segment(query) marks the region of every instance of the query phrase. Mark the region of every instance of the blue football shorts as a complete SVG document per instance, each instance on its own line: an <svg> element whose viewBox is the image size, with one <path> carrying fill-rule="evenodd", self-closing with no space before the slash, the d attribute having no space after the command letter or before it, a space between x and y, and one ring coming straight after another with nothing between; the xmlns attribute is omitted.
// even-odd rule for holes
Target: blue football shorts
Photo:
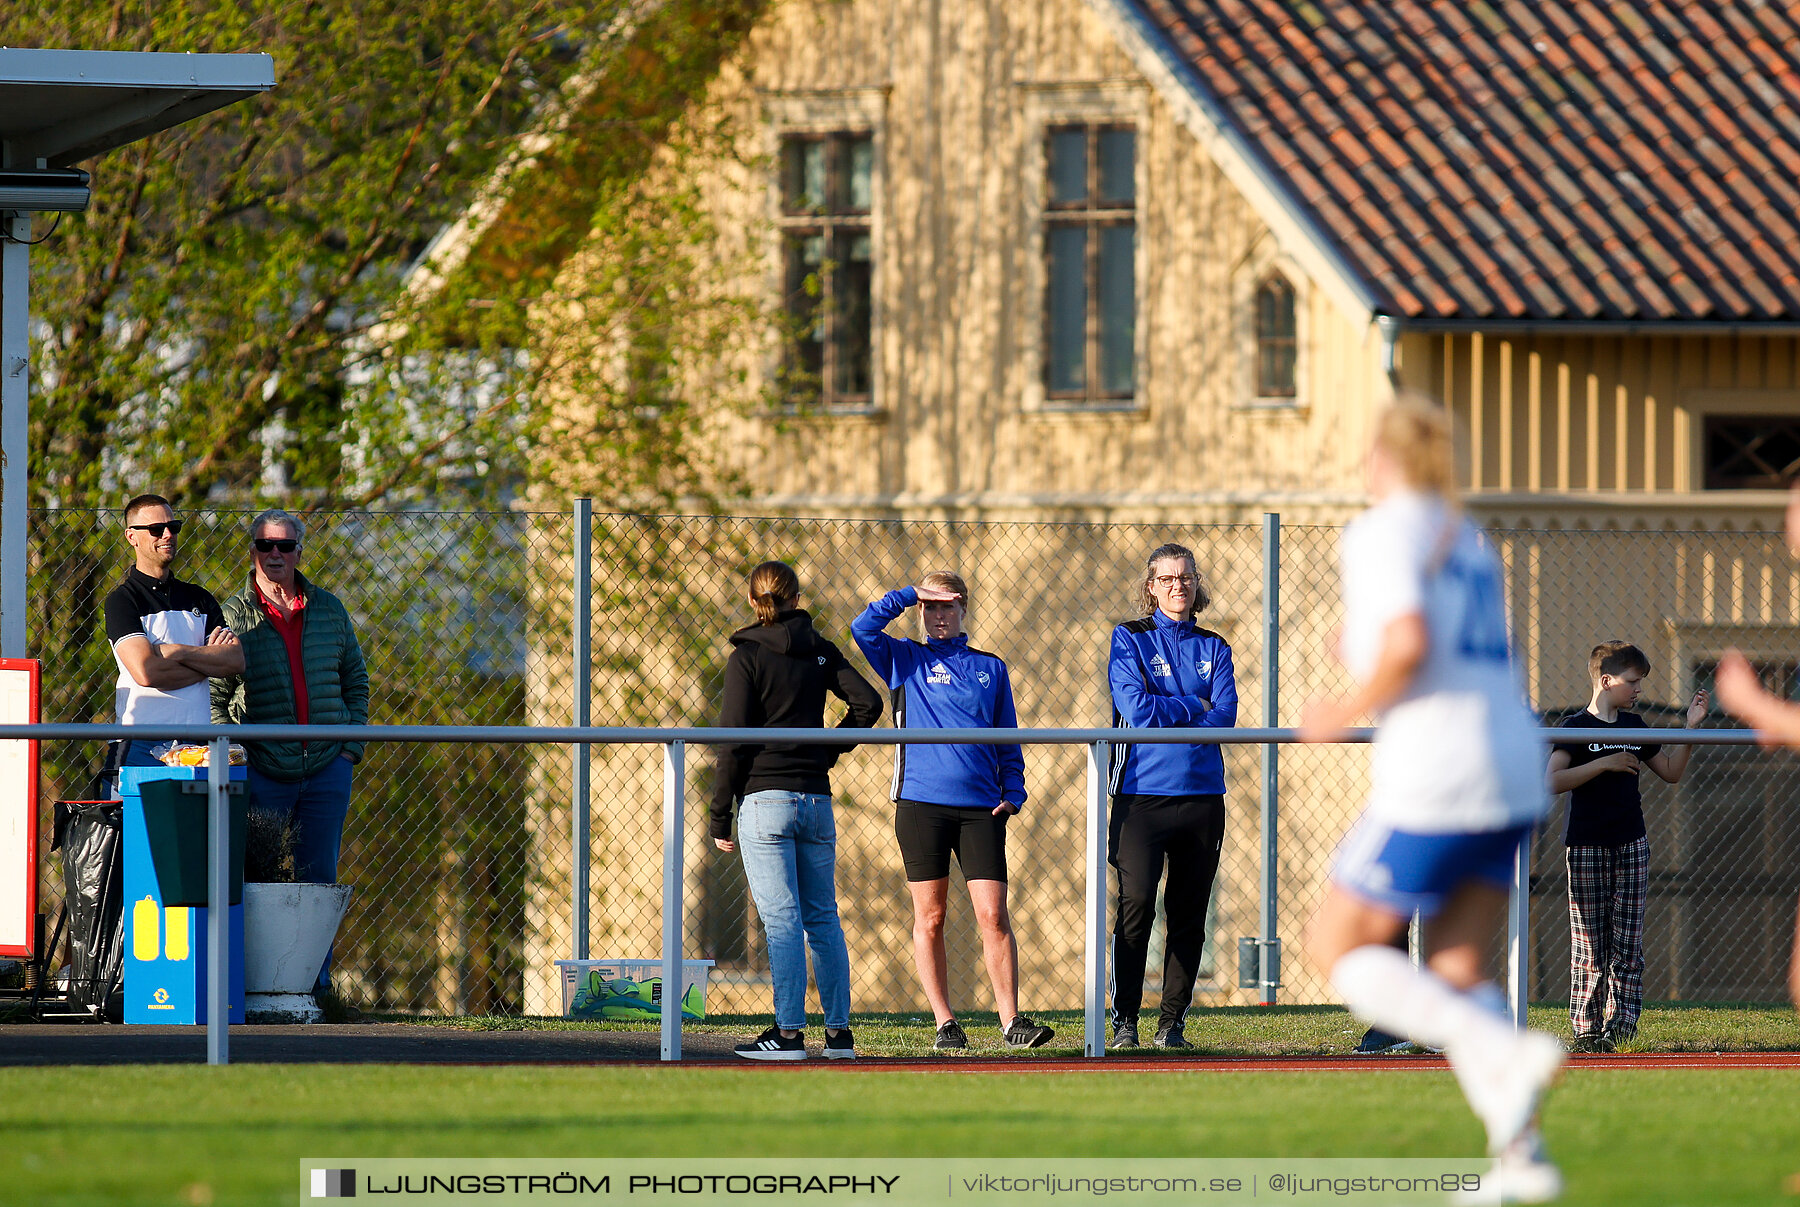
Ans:
<svg viewBox="0 0 1800 1207"><path fill-rule="evenodd" d="M1532 832L1530 824L1479 832L1418 833L1395 829L1366 814L1345 838L1338 851L1332 874L1333 881L1353 894L1403 917L1417 911L1425 918L1435 917L1459 887L1472 880L1505 888L1512 883L1516 854Z"/></svg>

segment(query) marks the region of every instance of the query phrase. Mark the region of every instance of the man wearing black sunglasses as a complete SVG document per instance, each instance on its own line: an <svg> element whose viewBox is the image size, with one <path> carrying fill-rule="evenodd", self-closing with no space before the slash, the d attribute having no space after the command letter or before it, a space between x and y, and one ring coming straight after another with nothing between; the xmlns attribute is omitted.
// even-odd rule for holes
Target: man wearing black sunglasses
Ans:
<svg viewBox="0 0 1800 1207"><path fill-rule="evenodd" d="M226 626L219 601L202 587L176 578L172 571L182 524L165 498L146 493L129 500L124 511L125 539L134 552L134 563L121 584L108 594L103 606L105 626L119 670L115 699L117 721L121 724L163 723L205 725L210 721L208 678L239 673L244 667L243 651L234 632ZM156 766L150 750L161 741L131 741L115 754L115 766Z"/></svg>
<svg viewBox="0 0 1800 1207"><path fill-rule="evenodd" d="M347 609L334 594L309 580L298 568L305 541L304 521L283 510L268 510L255 517L249 527L251 570L243 590L224 601L225 619L242 638L245 663L242 673L213 681L211 718L218 723L326 725L367 723L370 686L363 656ZM335 884L342 837L351 794L353 765L362 759L363 744L308 740L303 742L247 742L249 789L254 808L290 824L297 880ZM322 1001L329 996L330 954L316 976L315 993Z"/></svg>

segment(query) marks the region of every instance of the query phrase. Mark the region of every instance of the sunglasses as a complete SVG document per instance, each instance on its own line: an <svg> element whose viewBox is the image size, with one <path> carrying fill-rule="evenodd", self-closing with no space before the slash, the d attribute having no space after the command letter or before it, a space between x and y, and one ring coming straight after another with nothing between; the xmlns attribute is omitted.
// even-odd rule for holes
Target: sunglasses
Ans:
<svg viewBox="0 0 1800 1207"><path fill-rule="evenodd" d="M277 539L255 538L252 543L257 551L261 553L267 553L278 550L284 553L292 553L299 548L300 542L293 539Z"/></svg>
<svg viewBox="0 0 1800 1207"><path fill-rule="evenodd" d="M173 520L168 522L137 525L127 525L128 529L147 532L154 538L159 539L164 536L165 530L172 534L178 534L186 521L180 520Z"/></svg>

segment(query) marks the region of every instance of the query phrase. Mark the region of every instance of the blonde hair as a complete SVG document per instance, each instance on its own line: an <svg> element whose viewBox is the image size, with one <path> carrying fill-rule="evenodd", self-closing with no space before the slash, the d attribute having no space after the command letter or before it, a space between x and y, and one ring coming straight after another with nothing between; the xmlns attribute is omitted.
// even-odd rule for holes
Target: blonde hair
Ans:
<svg viewBox="0 0 1800 1207"><path fill-rule="evenodd" d="M769 626L776 624L779 612L793 608L798 601L800 585L795 571L785 563L778 561L767 561L755 567L749 578L749 592L753 609L760 625Z"/></svg>
<svg viewBox="0 0 1800 1207"><path fill-rule="evenodd" d="M1404 391L1377 416L1373 444L1388 456L1409 487L1455 502L1457 494L1454 442L1455 425L1447 409L1438 400L1418 392Z"/></svg>
<svg viewBox="0 0 1800 1207"><path fill-rule="evenodd" d="M932 570L921 578L919 585L929 588L952 592L958 596L966 608L969 600L969 591L965 581L957 572L946 570Z"/></svg>

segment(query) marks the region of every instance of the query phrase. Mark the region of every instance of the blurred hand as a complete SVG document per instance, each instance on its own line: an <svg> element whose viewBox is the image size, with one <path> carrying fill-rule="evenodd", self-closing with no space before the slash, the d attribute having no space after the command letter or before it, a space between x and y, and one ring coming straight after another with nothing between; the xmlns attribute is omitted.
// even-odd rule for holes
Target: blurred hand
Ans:
<svg viewBox="0 0 1800 1207"><path fill-rule="evenodd" d="M1765 707L1770 698L1755 671L1741 652L1733 648L1727 650L1720 658L1714 677L1714 685L1721 705L1730 713L1754 724L1753 716Z"/></svg>
<svg viewBox="0 0 1800 1207"><path fill-rule="evenodd" d="M221 626L214 630L207 636L205 644L209 646L233 646L241 644L237 636L228 626Z"/></svg>
<svg viewBox="0 0 1800 1207"><path fill-rule="evenodd" d="M1709 713L1709 695L1703 688L1696 691L1688 707L1686 715L1686 723L1689 728L1696 727Z"/></svg>
<svg viewBox="0 0 1800 1207"><path fill-rule="evenodd" d="M727 839L714 838L713 841L715 846L722 852L731 853L735 851L736 845L733 840Z"/></svg>
<svg viewBox="0 0 1800 1207"><path fill-rule="evenodd" d="M918 597L921 601L943 602L955 602L961 597L954 592L939 588L916 586L915 590Z"/></svg>
<svg viewBox="0 0 1800 1207"><path fill-rule="evenodd" d="M1355 716L1342 701L1328 698L1315 698L1303 708L1299 736L1301 741L1312 743L1337 741L1343 737Z"/></svg>

